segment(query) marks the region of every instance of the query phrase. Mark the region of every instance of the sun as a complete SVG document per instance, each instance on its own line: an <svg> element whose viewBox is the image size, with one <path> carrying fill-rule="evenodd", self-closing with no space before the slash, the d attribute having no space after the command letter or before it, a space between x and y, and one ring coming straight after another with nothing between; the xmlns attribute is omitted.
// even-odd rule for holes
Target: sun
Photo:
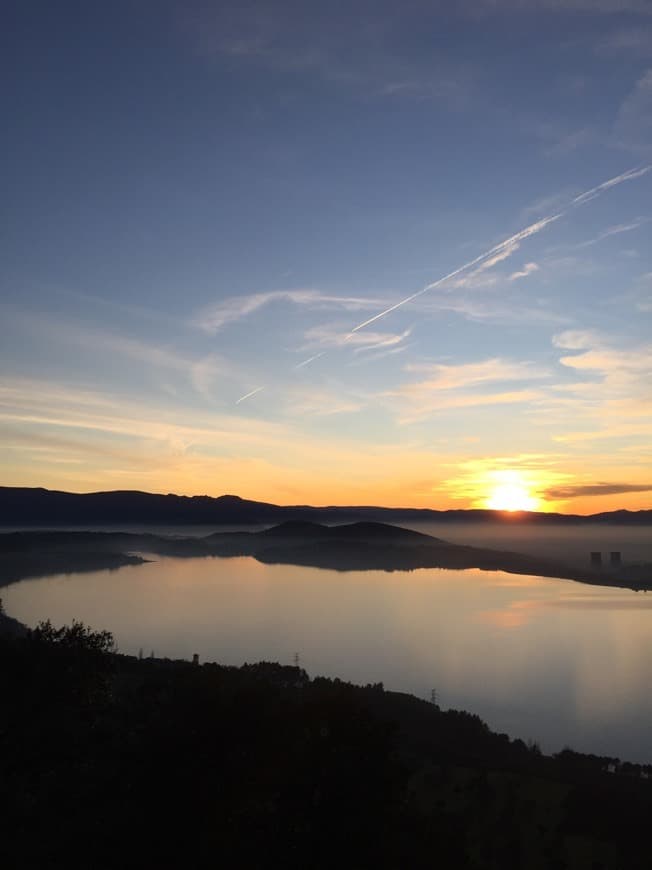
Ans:
<svg viewBox="0 0 652 870"><path fill-rule="evenodd" d="M516 511L535 511L539 505L539 499L531 494L527 483L518 472L503 472L496 472L493 476L495 483L486 501L486 506L491 509L511 512Z"/></svg>

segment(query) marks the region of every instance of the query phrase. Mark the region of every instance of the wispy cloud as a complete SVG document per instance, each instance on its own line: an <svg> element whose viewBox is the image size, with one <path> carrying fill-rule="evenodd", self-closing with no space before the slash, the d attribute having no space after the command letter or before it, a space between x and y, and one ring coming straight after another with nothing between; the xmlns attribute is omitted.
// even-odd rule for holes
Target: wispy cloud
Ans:
<svg viewBox="0 0 652 870"><path fill-rule="evenodd" d="M541 413L540 423L557 429L553 437L555 441L571 444L587 444L592 441L615 438L626 439L652 437L652 395L648 387L652 380L652 345L623 346L614 339L592 330L567 330L553 337L553 344L563 352L558 361L563 367L575 373L577 381L554 384L541 401L535 414Z"/></svg>
<svg viewBox="0 0 652 870"><path fill-rule="evenodd" d="M384 337L374 343L359 346L355 349L354 353L367 353L370 351L392 348L396 349L398 345L403 343L412 333L412 328L408 328L401 333ZM369 332L364 336L369 337Z"/></svg>
<svg viewBox="0 0 652 870"><path fill-rule="evenodd" d="M519 214L522 221L528 221L534 218L539 219L550 213L556 213L562 210L569 201L570 195L570 191L565 191L543 196L524 207Z"/></svg>
<svg viewBox="0 0 652 870"><path fill-rule="evenodd" d="M11 380L6 379L0 387L0 419L41 427L47 431L52 429L77 430L81 433L102 433L106 436L116 436L163 444L172 451L183 452L196 442L217 444L229 432L236 442L264 444L266 438L279 440L284 427L260 420L253 432L241 418L227 415L215 416L192 410L192 423L188 422L188 408L178 403L164 404L151 400L144 402L127 396L82 386L63 384L49 381L18 378Z"/></svg>
<svg viewBox="0 0 652 870"><path fill-rule="evenodd" d="M538 125L541 137L548 143L544 148L544 154L549 157L565 156L596 141L598 134L595 128L588 126L573 130L561 132L558 125L551 124Z"/></svg>
<svg viewBox="0 0 652 870"><path fill-rule="evenodd" d="M617 381L621 385L627 380L638 378L644 373L648 373L652 379L652 345L644 346L625 350L614 348L604 344L593 347L588 347L579 343L570 349L584 351L571 356L562 356L560 362L565 366L578 370L598 373L606 382L613 383ZM557 346L563 346L557 337Z"/></svg>
<svg viewBox="0 0 652 870"><path fill-rule="evenodd" d="M303 351L315 348L340 348L346 346L350 346L357 352L368 349L374 349L396 345L405 340L411 333L411 328L401 333L381 332L366 332L362 334L350 334L342 325L334 324L321 324L307 330L304 335L304 343L300 349ZM308 364L305 360L303 364Z"/></svg>
<svg viewBox="0 0 652 870"><path fill-rule="evenodd" d="M593 238L571 247L581 248L593 246L610 237L633 231L639 228L651 220L647 217L640 217L628 223L623 223L611 226L599 233Z"/></svg>
<svg viewBox="0 0 652 870"><path fill-rule="evenodd" d="M362 334L353 334L348 332L341 325L329 323L312 327L304 333L304 343L297 349L302 352L311 352L309 356L292 367L294 371L303 369L325 356L328 351L348 346L352 348L355 354L367 350L374 351L383 350L388 353L390 349L397 349L411 335L411 328L397 334L386 332L366 332ZM260 386L237 398L236 405L246 401L263 391L264 386Z"/></svg>
<svg viewBox="0 0 652 870"><path fill-rule="evenodd" d="M95 356L99 354L110 355L113 359L120 360L125 358L159 370L170 370L187 373L191 364L190 360L171 346L157 344L79 322L68 320L52 315L40 315L9 306L0 306L5 322L12 324L13 328L24 332L45 342L82 348L91 352Z"/></svg>
<svg viewBox="0 0 652 870"><path fill-rule="evenodd" d="M569 211L587 203L609 190L623 183L640 178L652 170L652 164L628 170L574 197L565 209L545 217L531 224L469 261L418 291L400 300L352 328L351 335L366 328L373 323L439 287L476 266L475 275L506 259L519 249L523 241L539 233L551 224L566 215Z"/></svg>
<svg viewBox="0 0 652 870"><path fill-rule="evenodd" d="M287 417L294 418L300 418L307 416L326 417L356 413L368 405L368 397L348 390L331 388L293 388L285 399L284 410Z"/></svg>
<svg viewBox="0 0 652 870"><path fill-rule="evenodd" d="M160 391L188 393L188 382L197 395L213 404L218 399L225 401L237 385L251 381L252 373L221 355L214 353L183 352L172 345L161 345L113 332L83 323L65 320L56 316L38 315L13 308L0 306L7 322L28 336L54 348L75 348L79 359L85 354L87 359L95 363L106 358L112 369L116 369L116 361L121 364L131 363L132 379L136 387L143 379Z"/></svg>
<svg viewBox="0 0 652 870"><path fill-rule="evenodd" d="M652 169L652 164L629 170L605 181L573 198L565 209L537 220L469 261L418 291L392 304L353 327L348 333L343 333L329 325L314 327L306 333L306 344L303 349L336 348L345 345L375 347L396 341L395 335L360 333L374 323L430 292L457 279L457 285L462 287L499 263L507 259L520 249L521 243L537 234L572 210L585 204L620 184L643 177ZM319 307L339 306L352 310L373 306L373 301L367 298L329 296L314 290L276 291L244 297L233 297L203 312L197 322L205 331L214 332L274 301L282 300L304 305L308 304ZM264 389L260 387L240 397L236 403L244 401ZM314 354L309 358L300 362L299 367L307 366L318 356ZM610 234L625 230L621 227L611 228ZM526 275L513 273L513 280ZM529 264L529 275L537 264Z"/></svg>
<svg viewBox="0 0 652 870"><path fill-rule="evenodd" d="M623 143L646 148L652 147L652 69L648 69L645 73L636 83L621 105L615 127L615 134Z"/></svg>
<svg viewBox="0 0 652 870"><path fill-rule="evenodd" d="M631 57L632 54L643 56L652 55L652 31L641 27L635 28L620 28L597 40L595 46L596 53L604 55L616 55L625 54Z"/></svg>
<svg viewBox="0 0 652 870"><path fill-rule="evenodd" d="M443 285L451 279L486 260L492 261L492 265L504 259L516 251L523 240L539 232L563 215L557 214L542 219L528 226L439 279L407 297L386 308L372 317L352 328L351 334L355 333L429 292Z"/></svg>
<svg viewBox="0 0 652 870"><path fill-rule="evenodd" d="M622 173L574 197L570 205L577 206L585 204L599 196L603 193L623 183L641 178L649 173L652 169L652 164L648 165L637 167Z"/></svg>
<svg viewBox="0 0 652 870"><path fill-rule="evenodd" d="M559 348L567 350L583 350L602 342L602 338L599 333L591 330L567 330L553 336L552 340L553 346Z"/></svg>
<svg viewBox="0 0 652 870"><path fill-rule="evenodd" d="M523 267L523 269L512 273L507 280L513 281L525 278L536 272L540 269L539 265L535 262L527 262Z"/></svg>
<svg viewBox="0 0 652 870"><path fill-rule="evenodd" d="M537 305L527 305L517 298L503 295L499 298L474 298L457 294L453 296L441 296L422 302L420 308L427 312L453 312L471 321L507 324L554 324L558 326L569 322L569 318L547 307L543 300Z"/></svg>
<svg viewBox="0 0 652 870"><path fill-rule="evenodd" d="M248 498L269 497L280 503L305 503L309 501L362 503L368 497L379 503L405 504L412 480L422 480L423 470L433 455L419 444L378 439L361 447L359 438L321 436L318 424L308 438L302 418L278 423L257 416L255 426L241 415L194 411L179 402L161 403L148 396L136 398L122 393L99 392L86 387L47 380L11 379L5 377L0 385L0 450L8 449L17 462L4 465L3 482L8 485L36 485L83 491L131 487L196 494L234 492ZM351 412L365 400L347 391L342 394L335 389L313 397L294 395L290 398L318 417Z"/></svg>
<svg viewBox="0 0 652 870"><path fill-rule="evenodd" d="M241 63L305 77L311 76L331 86L345 88L350 95L368 98L434 101L456 109L467 102L475 81L474 66L440 53L419 56L394 37L398 29L406 24L416 31L432 19L432 11L413 9L409 15L390 4L376 6L371 16L363 9L349 17L346 28L341 28L341 18L326 7L280 1L272 6L226 2L209 5L184 17L184 29L201 55L223 55Z"/></svg>
<svg viewBox="0 0 652 870"><path fill-rule="evenodd" d="M284 302L319 310L338 309L348 311L357 311L375 307L383 302L375 298L331 295L310 288L274 291L230 297L203 309L192 319L195 325L207 332L214 333L229 325L245 318L273 303Z"/></svg>
<svg viewBox="0 0 652 870"><path fill-rule="evenodd" d="M427 380L408 386L404 389L409 393L412 389L421 390L446 390L472 387L488 383L537 379L549 377L550 372L530 362L523 362L494 358L490 358L478 362L454 364L428 363L417 363L409 364L404 368L407 372L427 375Z"/></svg>
<svg viewBox="0 0 652 870"><path fill-rule="evenodd" d="M396 388L386 391L382 396L398 402L399 411L398 420L402 424L415 422L435 413L466 408L529 402L539 397L539 391L529 388L531 380L546 379L550 372L532 363L492 358L477 362L456 364L432 363L409 364L404 367L404 372L423 376L419 380L407 382ZM524 381L529 385L522 389L512 389L487 392L486 386L502 383L511 383Z"/></svg>

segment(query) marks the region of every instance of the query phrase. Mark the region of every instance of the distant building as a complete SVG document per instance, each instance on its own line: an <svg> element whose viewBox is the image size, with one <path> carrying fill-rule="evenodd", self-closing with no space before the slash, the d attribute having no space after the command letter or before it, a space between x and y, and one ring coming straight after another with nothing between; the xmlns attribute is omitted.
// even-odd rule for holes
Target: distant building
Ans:
<svg viewBox="0 0 652 870"><path fill-rule="evenodd" d="M198 666L199 664L199 656L196 652L194 655L193 653L192 663L193 665Z"/></svg>
<svg viewBox="0 0 652 870"><path fill-rule="evenodd" d="M592 567L597 568L602 568L602 556L601 552L597 551L592 551L590 554L590 562Z"/></svg>

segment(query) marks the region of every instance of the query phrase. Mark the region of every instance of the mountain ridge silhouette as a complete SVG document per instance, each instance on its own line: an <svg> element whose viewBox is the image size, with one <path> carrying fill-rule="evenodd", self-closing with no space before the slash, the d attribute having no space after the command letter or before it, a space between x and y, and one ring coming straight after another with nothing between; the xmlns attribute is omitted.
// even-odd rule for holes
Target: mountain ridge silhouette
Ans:
<svg viewBox="0 0 652 870"><path fill-rule="evenodd" d="M231 493L215 497L206 495L191 496L151 493L135 490L119 490L88 493L74 493L37 487L14 487L0 486L0 525L8 527L55 525L111 525L126 524L149 525L193 525L276 524L289 521L336 522L371 521L395 522L399 521L466 522L492 522L541 525L552 524L577 525L587 523L609 523L623 525L652 525L652 510L627 511L622 510L585 515L538 512L507 512L484 509L464 509L442 510L423 508L403 508L366 505L337 506L283 505L245 499Z"/></svg>

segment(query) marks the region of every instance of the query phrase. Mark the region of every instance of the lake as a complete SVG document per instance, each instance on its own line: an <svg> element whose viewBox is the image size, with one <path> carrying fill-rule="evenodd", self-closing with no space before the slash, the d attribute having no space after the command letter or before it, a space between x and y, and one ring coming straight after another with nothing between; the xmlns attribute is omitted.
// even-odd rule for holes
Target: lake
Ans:
<svg viewBox="0 0 652 870"><path fill-rule="evenodd" d="M480 715L493 729L539 742L545 751L556 751L567 745L580 751L619 756L623 760L652 763L652 594L495 572L422 569L409 572L337 572L303 567L260 564L252 558L156 558L154 562L115 570L23 581L0 590L7 613L30 625L49 617L57 626L79 618L93 627L111 629L121 652L190 659L193 653L226 664L271 660L291 664L296 651L309 675L339 676L357 683L382 682L389 689L409 692L426 699L435 687L440 706L465 709Z"/></svg>

